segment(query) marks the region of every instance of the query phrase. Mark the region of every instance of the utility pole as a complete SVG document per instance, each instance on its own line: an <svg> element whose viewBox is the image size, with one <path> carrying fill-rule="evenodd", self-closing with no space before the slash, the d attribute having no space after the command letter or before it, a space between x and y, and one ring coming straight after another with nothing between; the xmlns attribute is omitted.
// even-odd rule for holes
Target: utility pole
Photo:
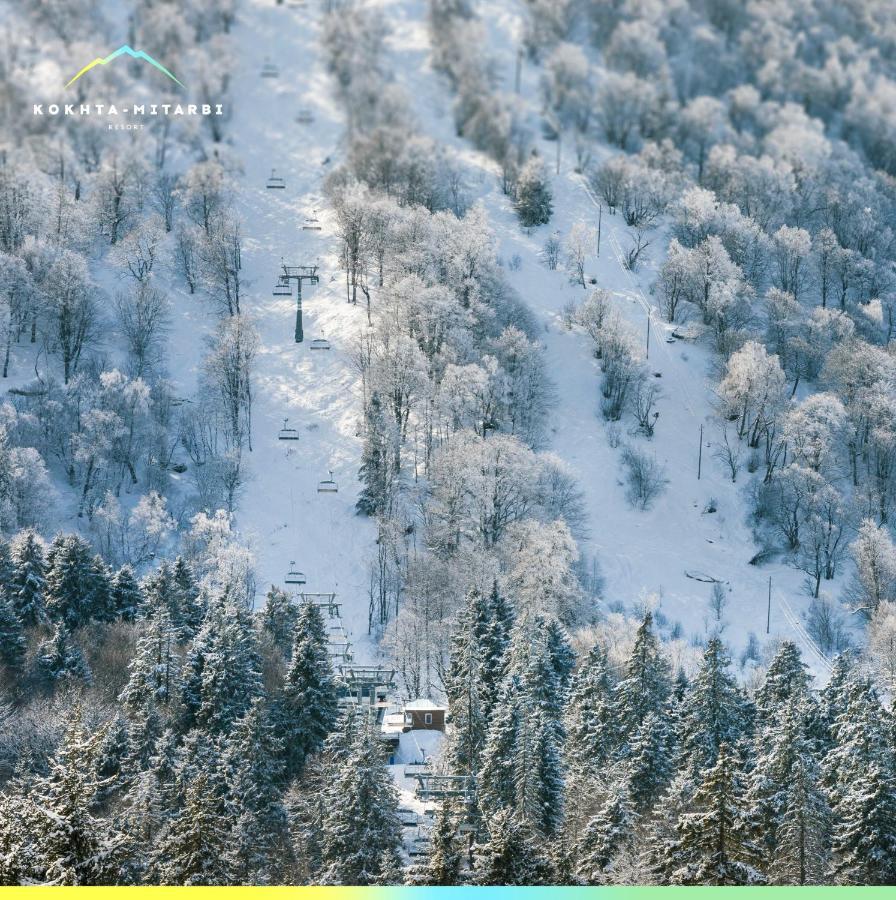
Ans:
<svg viewBox="0 0 896 900"><path fill-rule="evenodd" d="M599 204L599 216L597 234L597 256L600 257L601 230L602 220L602 204Z"/></svg>
<svg viewBox="0 0 896 900"><path fill-rule="evenodd" d="M515 80L515 92L518 96L521 91L521 71L524 52L522 47L519 47L516 55Z"/></svg>
<svg viewBox="0 0 896 900"><path fill-rule="evenodd" d="M700 436L698 454L698 470L697 477L699 481L701 479L702 463L703 430L703 426L701 423L700 428Z"/></svg>
<svg viewBox="0 0 896 900"><path fill-rule="evenodd" d="M769 576L768 585L767 619L767 628L766 633L770 635L770 626L771 604L772 580L771 576Z"/></svg>
<svg viewBox="0 0 896 900"><path fill-rule="evenodd" d="M650 336L651 326L651 319L648 311L647 323L646 346L646 354L645 358L649 359Z"/></svg>

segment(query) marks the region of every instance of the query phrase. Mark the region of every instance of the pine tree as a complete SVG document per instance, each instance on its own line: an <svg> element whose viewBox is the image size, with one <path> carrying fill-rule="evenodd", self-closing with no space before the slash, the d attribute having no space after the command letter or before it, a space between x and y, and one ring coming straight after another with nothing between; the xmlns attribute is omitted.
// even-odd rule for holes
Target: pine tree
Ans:
<svg viewBox="0 0 896 900"><path fill-rule="evenodd" d="M619 783L611 783L607 798L597 814L587 824L580 837L577 847L577 873L587 884L598 884L607 881L607 873L616 857L626 850L630 851L634 845L637 816L626 786Z"/></svg>
<svg viewBox="0 0 896 900"><path fill-rule="evenodd" d="M143 594L130 566L125 565L114 574L110 582L110 599L114 617L120 618L125 621L133 621L142 609L143 603Z"/></svg>
<svg viewBox="0 0 896 900"><path fill-rule="evenodd" d="M58 535L51 544L47 554L45 599L47 611L53 620L63 622L70 630L94 620L108 620L110 613L110 590L108 573L101 559L92 555L89 544L79 536L73 535Z"/></svg>
<svg viewBox="0 0 896 900"><path fill-rule="evenodd" d="M553 884L553 870L540 851L541 844L527 826L516 820L511 811L506 809L497 812L488 819L489 838L486 844L475 847L474 878L477 885L530 886Z"/></svg>
<svg viewBox="0 0 896 900"><path fill-rule="evenodd" d="M708 771L694 794L692 811L682 813L677 820L674 839L662 849L660 868L669 883L686 885L741 885L761 883L762 877L752 864L756 852L748 838L742 794L735 758L727 744L721 744L714 767Z"/></svg>
<svg viewBox="0 0 896 900"><path fill-rule="evenodd" d="M90 684L91 676L89 667L80 649L72 638L70 633L64 624L58 622L52 635L39 645L37 653L37 668L40 675L50 684L56 684L66 681L81 681Z"/></svg>
<svg viewBox="0 0 896 900"><path fill-rule="evenodd" d="M892 770L892 761L889 768L874 760L865 770L858 771L846 787L843 798L835 809L837 822L833 838L833 862L832 873L838 883L857 885L896 885L896 782Z"/></svg>
<svg viewBox="0 0 896 900"><path fill-rule="evenodd" d="M300 609L295 632L292 656L277 709L278 728L284 742L286 775L289 779L300 773L308 756L319 751L336 720L337 706L336 688L327 649L327 638L323 618L317 604L303 603Z"/></svg>
<svg viewBox="0 0 896 900"><path fill-rule="evenodd" d="M662 654L660 644L652 629L652 614L648 611L638 629L632 654L627 664L625 676L618 684L616 690L616 718L622 734L633 734L650 711L659 714L669 699L671 688L670 665Z"/></svg>
<svg viewBox="0 0 896 900"><path fill-rule="evenodd" d="M128 846L127 840L109 821L96 818L91 811L99 790L109 784L100 780L96 774L100 751L105 735L105 728L89 732L80 719L80 710L76 710L62 743L50 765L47 775L36 778L29 787L29 796L36 817L28 824L42 859L41 865L46 882L61 885L106 885L119 883Z"/></svg>
<svg viewBox="0 0 896 900"><path fill-rule="evenodd" d="M355 732L333 759L322 824L322 884L363 885L374 884L384 873L384 865L399 848L401 829L398 813L398 795L392 778L385 764L376 724L371 717L360 722L360 716L349 721L349 726L356 724Z"/></svg>
<svg viewBox="0 0 896 900"><path fill-rule="evenodd" d="M12 570L9 585L10 598L18 616L26 628L34 626L44 621L46 617L45 602L45 564L43 543L34 529L25 529L17 534L10 544Z"/></svg>
<svg viewBox="0 0 896 900"><path fill-rule="evenodd" d="M14 676L21 671L24 662L26 650L26 643L23 625L4 587L0 584L0 668L6 669L9 674Z"/></svg>
<svg viewBox="0 0 896 900"><path fill-rule="evenodd" d="M730 658L720 639L712 637L708 642L700 668L688 691L683 704L680 741L682 756L695 774L714 766L721 744L734 746L748 733L749 715L746 701L729 670Z"/></svg>
<svg viewBox="0 0 896 900"><path fill-rule="evenodd" d="M515 208L521 224L525 229L548 223L553 213L552 194L543 165L537 157L533 157L522 169L517 182L515 192Z"/></svg>
<svg viewBox="0 0 896 900"><path fill-rule="evenodd" d="M227 786L227 800L235 824L230 853L231 867L241 882L255 884L282 883L284 874L278 865L288 844L286 812L281 799L283 742L277 735L275 727L269 719L262 700L257 697L247 713L235 723L232 734L228 738L222 762Z"/></svg>

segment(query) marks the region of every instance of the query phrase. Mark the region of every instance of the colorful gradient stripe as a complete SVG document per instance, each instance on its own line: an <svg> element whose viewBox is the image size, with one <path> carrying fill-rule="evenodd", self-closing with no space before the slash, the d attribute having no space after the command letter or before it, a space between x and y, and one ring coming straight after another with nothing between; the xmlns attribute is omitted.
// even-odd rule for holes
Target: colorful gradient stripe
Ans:
<svg viewBox="0 0 896 900"><path fill-rule="evenodd" d="M66 88L70 86L82 76L93 68L98 65L105 65L117 58L123 55L127 55L135 59L141 59L148 62L172 80L182 87L184 86L169 70L142 50L138 51L133 50L130 46L124 45L105 58L96 58L84 67L66 84Z"/></svg>
<svg viewBox="0 0 896 900"><path fill-rule="evenodd" d="M87 887L65 888L34 886L19 888L0 888L0 898L23 900L62 891L68 896L77 895L85 900L110 900L128 893L147 900L175 900L179 898L194 898L198 900L227 900L231 898L266 900L511 900L520 896L532 900L678 900L693 898L700 900L730 900L747 894L769 900L792 900L797 897L853 897L871 899L896 896L894 887L798 887L784 886L745 888L735 887L452 887L133 887Z"/></svg>

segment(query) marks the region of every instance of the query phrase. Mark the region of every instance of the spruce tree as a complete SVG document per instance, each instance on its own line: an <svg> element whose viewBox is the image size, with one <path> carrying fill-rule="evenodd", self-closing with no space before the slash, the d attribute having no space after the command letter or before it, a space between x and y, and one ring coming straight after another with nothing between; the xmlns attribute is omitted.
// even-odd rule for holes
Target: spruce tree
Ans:
<svg viewBox="0 0 896 900"><path fill-rule="evenodd" d="M146 713L147 709L156 705L167 705L177 696L181 681L181 664L177 646L177 631L172 622L167 608L163 606L154 610L150 617L143 621L133 657L129 664L129 679L118 700L133 713Z"/></svg>
<svg viewBox="0 0 896 900"><path fill-rule="evenodd" d="M108 573L101 559L92 555L89 544L77 534L55 536L47 553L45 600L48 613L54 621L61 622L71 630L94 620L108 620L110 611L110 593Z"/></svg>
<svg viewBox="0 0 896 900"><path fill-rule="evenodd" d="M280 735L283 739L286 777L291 778L300 773L307 757L319 751L336 720L337 708L336 687L328 654L325 626L321 611L315 603L305 603L300 608L294 638L292 656L278 704L276 716Z"/></svg>
<svg viewBox="0 0 896 900"><path fill-rule="evenodd" d="M861 771L857 771L843 791L843 798L835 809L837 823L833 835L833 864L831 872L838 883L854 885L896 885L896 779L893 774L891 760L884 763L875 760Z"/></svg>
<svg viewBox="0 0 896 900"><path fill-rule="evenodd" d="M91 675L89 667L79 647L73 640L69 631L63 623L57 623L51 636L39 645L37 653L37 669L40 676L50 685L71 681L91 682Z"/></svg>
<svg viewBox="0 0 896 900"><path fill-rule="evenodd" d="M10 545L12 569L9 584L9 594L17 614L25 627L32 627L44 621L46 617L45 600L45 563L43 543L36 531L32 529L25 529L16 535Z"/></svg>
<svg viewBox="0 0 896 900"><path fill-rule="evenodd" d="M423 883L436 886L452 886L458 884L462 865L463 853L458 832L461 811L456 803L446 799L442 804L437 813L431 837L429 857L425 869Z"/></svg>
<svg viewBox="0 0 896 900"><path fill-rule="evenodd" d="M670 665L663 655L659 641L652 629L652 614L648 611L638 629L632 654L626 666L625 676L618 684L616 690L616 718L622 734L633 734L649 712L660 713L668 700L671 692L671 682Z"/></svg>
<svg viewBox="0 0 896 900"><path fill-rule="evenodd" d="M261 699L257 697L245 715L235 723L232 733L228 736L222 762L227 788L227 800L234 823L230 861L233 870L240 882L256 884L282 883L285 873L280 865L288 845L287 815L281 799L283 779L282 756L283 745Z"/></svg>
<svg viewBox="0 0 896 900"><path fill-rule="evenodd" d="M105 729L89 731L81 721L80 710L76 711L46 775L36 778L29 787L29 797L33 805L34 819L29 824L39 851L44 878L48 882L60 885L111 885L119 882L129 843L109 820L98 819L94 814L94 804L101 789L108 786L109 780L100 780L97 775L100 751L105 735Z"/></svg>
<svg viewBox="0 0 896 900"><path fill-rule="evenodd" d="M285 658L290 655L294 641L299 612L298 608L286 592L272 584L266 595L266 603L258 614L263 631L270 639Z"/></svg>
<svg viewBox="0 0 896 900"><path fill-rule="evenodd" d="M521 224L525 229L545 224L549 221L553 213L552 194L543 165L537 157L533 157L522 169L515 188L515 208Z"/></svg>
<svg viewBox="0 0 896 900"><path fill-rule="evenodd" d="M373 391L364 412L365 416L364 443L359 478L363 485L356 504L357 513L367 516L376 516L383 512L390 501L392 489L392 474L394 449L390 440L391 431L379 392Z"/></svg>
<svg viewBox="0 0 896 900"><path fill-rule="evenodd" d="M635 831L638 818L625 783L611 783L607 797L597 814L588 822L579 839L577 847L577 875L588 884L597 884L605 882L613 861L621 852L633 850L635 840Z"/></svg>
<svg viewBox="0 0 896 900"><path fill-rule="evenodd" d="M372 717L357 716L351 719L349 725L356 725L355 733L344 742L345 734L340 735L341 749L333 758L322 821L322 884L361 885L375 884L387 870L387 866L400 846L401 828L398 816L398 794L391 776L385 764L377 725Z"/></svg>
<svg viewBox="0 0 896 900"><path fill-rule="evenodd" d="M669 784L674 773L674 754L675 740L666 713L652 713L647 715L630 742L629 749L623 761L623 771L629 797L635 811L639 814L648 813L662 796Z"/></svg>
<svg viewBox="0 0 896 900"><path fill-rule="evenodd" d="M142 610L143 602L143 594L131 567L125 564L112 577L110 583L110 599L114 617L127 621L133 621Z"/></svg>
<svg viewBox="0 0 896 900"><path fill-rule="evenodd" d="M521 725L521 714L519 703L521 690L519 677L510 673L504 682L489 725L477 782L477 790L483 809L491 816L501 810L514 808L516 795L514 767L508 763L514 758L518 735Z"/></svg>
<svg viewBox="0 0 896 900"><path fill-rule="evenodd" d="M171 572L173 583L172 589L174 598L173 604L179 611L180 619L179 623L184 640L189 640L196 634L202 623L207 609L207 605L194 576L192 569L183 557L179 556L175 559Z"/></svg>
<svg viewBox="0 0 896 900"><path fill-rule="evenodd" d="M613 685L605 651L599 644L595 644L583 661L572 682L566 717L566 757L567 765L578 781L596 777L603 773L608 762L617 749L619 738L616 732L614 717Z"/></svg>
<svg viewBox="0 0 896 900"><path fill-rule="evenodd" d="M756 851L749 839L742 791L735 757L727 744L721 744L715 764L707 773L694 794L692 811L681 813L675 827L675 837L661 851L660 869L669 883L687 885L741 885L761 883L762 877L754 866Z"/></svg>
<svg viewBox="0 0 896 900"><path fill-rule="evenodd" d="M20 673L24 662L26 650L26 642L24 634L24 627L6 590L0 584L0 668L5 669L10 675L15 676Z"/></svg>
<svg viewBox="0 0 896 900"><path fill-rule="evenodd" d="M562 624L557 619L550 619L545 626L545 633L548 652L552 661L558 684L561 693L565 694L569 687L576 661L576 657L569 640L568 634Z"/></svg>
<svg viewBox="0 0 896 900"><path fill-rule="evenodd" d="M488 819L488 842L475 848L474 879L478 885L526 886L553 884L553 869L541 851L543 845L526 825L516 820L511 811L506 809L497 812Z"/></svg>
<svg viewBox="0 0 896 900"><path fill-rule="evenodd" d="M809 676L799 650L793 642L784 640L768 669L763 684L756 695L755 701L758 712L761 718L768 720L775 716L779 710L787 710L794 698L805 699L809 694Z"/></svg>
<svg viewBox="0 0 896 900"><path fill-rule="evenodd" d="M688 689L683 705L680 739L682 756L695 774L714 766L721 744L734 746L747 734L749 726L749 714L746 700L729 670L730 658L721 640L714 637L708 642L699 671Z"/></svg>

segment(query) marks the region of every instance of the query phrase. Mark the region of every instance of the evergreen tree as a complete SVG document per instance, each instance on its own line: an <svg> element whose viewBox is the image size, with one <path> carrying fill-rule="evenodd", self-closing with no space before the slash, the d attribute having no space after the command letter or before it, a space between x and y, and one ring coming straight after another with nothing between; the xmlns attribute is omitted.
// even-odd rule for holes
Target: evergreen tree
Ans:
<svg viewBox="0 0 896 900"><path fill-rule="evenodd" d="M565 629L559 621L552 619L547 622L545 626L546 641L549 655L552 661L558 684L561 693L565 694L569 687L576 661L576 657Z"/></svg>
<svg viewBox="0 0 896 900"><path fill-rule="evenodd" d="M89 544L79 535L58 535L50 545L47 555L45 598L47 611L52 619L72 629L94 620L105 620L109 618L111 604L108 572L101 559L92 555Z"/></svg>
<svg viewBox="0 0 896 900"><path fill-rule="evenodd" d="M503 809L514 809L516 795L514 767L507 762L514 759L521 717L518 699L521 691L519 677L511 673L505 680L489 726L477 783L478 792L483 809L491 816Z"/></svg>
<svg viewBox="0 0 896 900"><path fill-rule="evenodd" d="M323 877L322 884L363 885L376 883L400 845L401 828L398 816L398 795L391 776L385 764L377 726L371 717L359 722L360 717L352 717L348 725L356 724L355 732L334 757L321 828Z"/></svg>
<svg viewBox="0 0 896 900"><path fill-rule="evenodd" d="M6 669L9 674L13 676L20 672L24 663L26 648L26 644L23 625L4 587L0 584L0 668Z"/></svg>
<svg viewBox="0 0 896 900"><path fill-rule="evenodd" d="M753 757L754 765L750 775L747 797L751 831L756 842L772 862L780 877L792 876L796 860L782 858L782 829L798 827L798 831L788 831L788 842L797 841L801 862L797 868L803 872L823 872L823 863L812 866L811 859L825 830L826 804L819 785L820 773L813 752L813 743L807 732L805 709L810 700L798 692L793 694L785 709L763 723L755 741Z"/></svg>
<svg viewBox="0 0 896 900"><path fill-rule="evenodd" d="M119 882L128 847L126 838L107 820L100 820L92 813L99 790L109 784L96 776L100 752L106 729L89 731L80 720L80 710L76 710L75 715L54 758L50 762L48 773L35 779L29 786L29 796L35 816L26 826L32 830L35 845L39 850L44 878L47 882L60 885L111 885Z"/></svg>
<svg viewBox="0 0 896 900"><path fill-rule="evenodd" d="M395 449L392 440L392 429L389 424L386 411L378 392L374 390L365 409L364 443L359 478L363 485L356 504L357 513L367 516L375 516L383 513L391 500Z"/></svg>
<svg viewBox="0 0 896 900"><path fill-rule="evenodd" d="M172 622L167 608L163 606L154 610L149 618L144 620L137 642L134 655L129 664L129 679L119 699L132 713L146 713L147 709L158 704L167 705L179 692L181 677L181 663L177 648L177 632Z"/></svg>
<svg viewBox="0 0 896 900"><path fill-rule="evenodd" d="M838 883L857 885L896 885L896 781L891 768L887 768L876 760L861 771L857 771L845 788L843 798L835 809L837 822L833 838L833 862L832 873Z"/></svg>
<svg viewBox="0 0 896 900"><path fill-rule="evenodd" d="M18 616L26 628L34 626L44 621L46 617L45 602L45 564L43 543L34 529L25 529L17 534L10 544L12 569L9 582L9 595Z"/></svg>
<svg viewBox="0 0 896 900"><path fill-rule="evenodd" d="M632 654L627 664L625 676L618 684L616 690L616 718L622 734L633 734L650 711L659 714L669 699L671 688L670 665L662 654L660 644L652 629L652 614L648 611L638 629Z"/></svg>
<svg viewBox="0 0 896 900"><path fill-rule="evenodd" d="M790 781L784 788L781 800L781 817L776 832L776 845L768 869L774 883L804 885L823 883L830 855L830 810L820 784L820 773L818 765L807 747L802 747L795 757L790 773Z"/></svg>
<svg viewBox="0 0 896 900"><path fill-rule="evenodd" d="M709 639L699 671L687 692L683 705L680 741L683 758L695 774L713 767L722 744L736 745L747 732L749 719L746 701L729 671L730 659L722 641L716 637Z"/></svg>
<svg viewBox="0 0 896 900"><path fill-rule="evenodd" d="M141 610L143 605L143 594L130 566L125 565L114 574L110 582L110 599L114 617L120 618L125 621L133 621Z"/></svg>
<svg viewBox="0 0 896 900"><path fill-rule="evenodd" d="M734 756L727 744L721 744L714 766L708 772L694 794L692 811L684 812L678 817L674 839L662 849L660 868L669 883L687 885L740 885L761 883L762 877L752 864L756 852L748 838L742 793Z"/></svg>
<svg viewBox="0 0 896 900"><path fill-rule="evenodd" d="M783 641L766 674L763 684L756 695L755 701L759 717L767 721L774 717L779 710L788 710L793 698L804 699L809 695L809 677L797 646L792 641Z"/></svg>
<svg viewBox="0 0 896 900"><path fill-rule="evenodd" d="M661 797L668 786L674 773L673 761L675 741L666 715L652 712L646 716L631 741L628 752L624 760L623 769L628 795L634 810L639 814L647 813Z"/></svg>
<svg viewBox="0 0 896 900"><path fill-rule="evenodd" d="M37 653L37 669L41 677L50 684L56 684L66 681L81 681L87 683L91 681L90 669L80 649L63 623L57 623L51 636L39 645Z"/></svg>
<svg viewBox="0 0 896 900"><path fill-rule="evenodd" d="M614 859L622 852L631 850L634 845L637 816L626 786L620 783L611 783L607 798L596 816L592 817L581 834L577 848L578 867L577 873L586 883L593 884L603 883Z"/></svg>
<svg viewBox="0 0 896 900"><path fill-rule="evenodd" d="M528 827L515 819L511 811L505 809L497 812L488 819L489 840L483 845L477 846L475 850L474 877L475 883L482 885L530 886L553 884L553 873L552 868L541 852L541 844Z"/></svg>
<svg viewBox="0 0 896 900"><path fill-rule="evenodd" d="M576 773L573 783L601 775L618 746L619 738L615 730L613 688L605 650L596 643L583 661L572 682L566 717L567 740L566 745L566 762L570 771Z"/></svg>
<svg viewBox="0 0 896 900"><path fill-rule="evenodd" d="M261 692L260 661L255 644L255 635L248 609L241 605L221 598L211 603L201 629L190 645L182 686L183 722L185 730L195 726L214 734L226 733L232 724L247 711L253 699Z"/></svg>
<svg viewBox="0 0 896 900"><path fill-rule="evenodd" d="M525 229L548 223L553 213L552 194L543 165L537 157L532 157L522 170L517 181L515 192L515 208L521 224Z"/></svg>
<svg viewBox="0 0 896 900"><path fill-rule="evenodd" d="M291 778L300 772L308 756L319 751L336 720L337 708L336 687L328 654L325 626L321 611L315 603L303 603L299 611L291 660L277 708L278 729L284 741L286 777Z"/></svg>
<svg viewBox="0 0 896 900"><path fill-rule="evenodd" d="M423 883L438 886L453 886L459 883L463 855L458 832L460 812L456 804L447 799L438 810L431 837L430 851Z"/></svg>
<svg viewBox="0 0 896 900"><path fill-rule="evenodd" d="M171 573L173 584L173 604L179 611L180 620L179 625L185 640L191 639L201 626L207 607L190 565L179 555L175 560Z"/></svg>
<svg viewBox="0 0 896 900"><path fill-rule="evenodd" d="M854 669L852 655L849 651L837 655L834 661L828 682L820 693L819 712L821 737L824 750L830 750L834 743L835 723L846 708L849 690L852 682Z"/></svg>
<svg viewBox="0 0 896 900"><path fill-rule="evenodd" d="M184 780L184 795L183 806L177 810L163 829L152 855L151 866L154 881L168 885L227 885L237 882L236 874L231 867L232 820L227 814L211 774L204 769L200 769Z"/></svg>
<svg viewBox="0 0 896 900"><path fill-rule="evenodd" d="M182 604L182 592L175 579L173 568L168 561L163 561L157 570L146 577L142 584L142 590L145 602L146 613L149 617L162 608L166 610L171 622L181 632L185 627L186 616Z"/></svg>
<svg viewBox="0 0 896 900"><path fill-rule="evenodd" d="M259 614L261 627L284 657L289 656L295 639L295 633L299 615L299 611L296 605L285 591L272 585L266 596L266 602Z"/></svg>
<svg viewBox="0 0 896 900"><path fill-rule="evenodd" d="M285 874L278 864L288 844L287 818L281 797L283 744L267 714L262 700L257 698L244 716L236 722L232 734L228 737L223 759L224 776L228 784L227 798L234 824L230 854L230 864L239 881L252 884L281 883Z"/></svg>

